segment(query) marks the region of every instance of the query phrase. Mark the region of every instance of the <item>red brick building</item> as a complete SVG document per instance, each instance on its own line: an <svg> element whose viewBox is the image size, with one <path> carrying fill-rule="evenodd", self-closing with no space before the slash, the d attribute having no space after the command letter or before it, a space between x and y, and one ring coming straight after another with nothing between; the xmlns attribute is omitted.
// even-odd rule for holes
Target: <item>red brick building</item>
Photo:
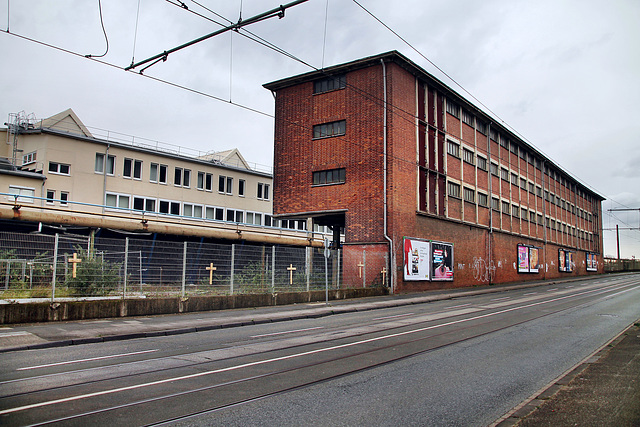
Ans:
<svg viewBox="0 0 640 427"><path fill-rule="evenodd" d="M385 284L397 291L416 290L541 279L603 272L601 196L583 185L533 147L398 52L394 51L266 84L275 95L274 216L282 218L312 218L315 223L344 229L343 260L343 281L351 286Z"/></svg>

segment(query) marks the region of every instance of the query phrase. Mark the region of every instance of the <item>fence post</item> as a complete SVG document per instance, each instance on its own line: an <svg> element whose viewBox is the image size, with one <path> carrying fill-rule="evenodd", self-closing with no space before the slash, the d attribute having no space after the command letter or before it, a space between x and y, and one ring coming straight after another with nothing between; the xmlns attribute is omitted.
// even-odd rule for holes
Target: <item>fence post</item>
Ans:
<svg viewBox="0 0 640 427"><path fill-rule="evenodd" d="M310 290L310 272L311 268L310 253L311 247L305 247L305 252L306 280L306 289L308 293Z"/></svg>
<svg viewBox="0 0 640 427"><path fill-rule="evenodd" d="M10 266L11 262L8 258L6 261L6 267L5 290L8 290L9 285L10 271Z"/></svg>
<svg viewBox="0 0 640 427"><path fill-rule="evenodd" d="M181 295L183 299L185 296L186 274L186 269L187 249L187 243L185 240L183 248L183 261L182 276Z"/></svg>
<svg viewBox="0 0 640 427"><path fill-rule="evenodd" d="M276 264L275 260L276 250L275 246L276 245L272 246L272 281L271 285L272 289L272 293L275 293L275 268Z"/></svg>
<svg viewBox="0 0 640 427"><path fill-rule="evenodd" d="M59 239L59 235L60 234L56 233L54 239L54 247L53 262L53 266L52 271L53 269L52 286L52 301L54 301L55 297L56 276L57 272L57 263L58 253Z"/></svg>
<svg viewBox="0 0 640 427"><path fill-rule="evenodd" d="M125 245L124 266L124 271L123 292L123 300L126 296L127 281L128 271L128 255L129 239L127 236L125 239Z"/></svg>
<svg viewBox="0 0 640 427"><path fill-rule="evenodd" d="M235 251L235 244L232 244L231 253L231 261L230 282L230 294L232 295L234 291L234 281Z"/></svg>
<svg viewBox="0 0 640 427"><path fill-rule="evenodd" d="M341 288L340 283L341 263L341 249L337 249L337 281L336 288L339 289Z"/></svg>
<svg viewBox="0 0 640 427"><path fill-rule="evenodd" d="M363 276L362 274L363 280L363 288L367 287L366 286L366 269L367 271L366 264L366 250L363 250Z"/></svg>
<svg viewBox="0 0 640 427"><path fill-rule="evenodd" d="M139 266L140 292L142 296L143 290L142 285L143 281L142 264L142 250L140 250L139 253Z"/></svg>

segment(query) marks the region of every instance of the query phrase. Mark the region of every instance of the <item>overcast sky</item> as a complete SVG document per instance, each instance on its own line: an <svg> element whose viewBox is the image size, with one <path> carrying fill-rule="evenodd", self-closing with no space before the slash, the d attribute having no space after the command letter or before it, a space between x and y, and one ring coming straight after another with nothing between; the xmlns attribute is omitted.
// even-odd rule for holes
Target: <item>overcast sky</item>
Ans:
<svg viewBox="0 0 640 427"><path fill-rule="evenodd" d="M640 256L640 212L607 212L612 208L640 208L640 1L636 0L435 1L431 0L357 0L491 110L509 126L570 173L609 200L603 203L605 254L616 256L615 224L636 229L619 231L622 257ZM83 55L102 55L106 47L97 0L0 0L0 50L2 54L0 115L25 111L41 119L71 107L91 130L97 128L208 152L237 147L250 163L271 166L273 157L273 97L261 84L313 70L307 66L235 33L226 33L180 51L145 71L145 75L191 88L201 95L126 71L122 68L221 28L191 11L227 23L190 0L184 0L190 12L163 0L140 0L140 8L135 0L103 0L103 20L109 43L108 54L101 59L117 68L18 38L18 34ZM469 99L469 95L351 0L311 0L286 10L286 17L249 25L247 29L317 69L396 49ZM269 0L198 0L203 5L231 21L248 18L280 5ZM266 113L258 114L239 105Z"/></svg>

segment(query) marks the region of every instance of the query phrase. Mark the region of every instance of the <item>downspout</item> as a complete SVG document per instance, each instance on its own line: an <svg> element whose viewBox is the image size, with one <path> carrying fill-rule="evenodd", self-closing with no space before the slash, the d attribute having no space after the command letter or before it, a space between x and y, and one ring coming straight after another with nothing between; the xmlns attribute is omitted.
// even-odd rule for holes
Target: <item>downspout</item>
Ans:
<svg viewBox="0 0 640 427"><path fill-rule="evenodd" d="M107 179L107 169L108 165L109 153L110 144L108 143L106 148L104 161L103 166L103 192L102 211L103 215L105 212L106 201ZM114 163L114 167L115 169L115 165ZM115 170L114 173L115 175Z"/></svg>
<svg viewBox="0 0 640 427"><path fill-rule="evenodd" d="M489 210L490 220L489 229L488 252L488 260L487 265L489 266L492 261L492 249L493 227L493 206L492 199L493 201L492 192L492 183L493 177L491 171L491 141L490 137L491 133L491 122L489 122L487 139L488 143L488 149L487 154L489 165L488 175L489 205ZM492 283L492 269L490 268L488 269L489 275L489 285L493 284Z"/></svg>
<svg viewBox="0 0 640 427"><path fill-rule="evenodd" d="M383 204L383 224L384 236L389 244L389 276L391 293L394 293L395 287L396 266L394 254L393 241L388 235L387 202L387 174L388 172L387 157L387 85L386 65L383 58L381 61L383 73L383 101L384 105L383 120Z"/></svg>

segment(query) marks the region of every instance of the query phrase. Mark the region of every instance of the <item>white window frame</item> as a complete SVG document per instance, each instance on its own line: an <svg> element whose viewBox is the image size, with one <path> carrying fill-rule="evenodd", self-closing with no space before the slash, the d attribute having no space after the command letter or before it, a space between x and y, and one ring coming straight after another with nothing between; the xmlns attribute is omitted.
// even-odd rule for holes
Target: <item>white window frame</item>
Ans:
<svg viewBox="0 0 640 427"><path fill-rule="evenodd" d="M71 168L69 164L61 163L59 162L49 161L48 171L49 173L57 175L70 176L71 174L70 170ZM69 171L67 173L61 172L61 170L65 165L68 170ZM51 168L52 164L56 166L56 170L52 172Z"/></svg>

